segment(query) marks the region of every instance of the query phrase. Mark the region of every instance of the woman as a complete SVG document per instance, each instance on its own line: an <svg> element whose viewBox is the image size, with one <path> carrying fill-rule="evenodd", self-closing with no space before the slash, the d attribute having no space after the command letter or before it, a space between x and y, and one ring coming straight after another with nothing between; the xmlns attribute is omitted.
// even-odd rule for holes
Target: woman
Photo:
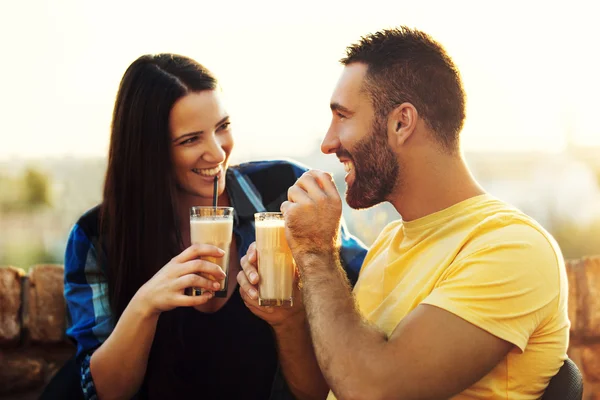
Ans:
<svg viewBox="0 0 600 400"><path fill-rule="evenodd" d="M233 278L241 272L240 260L254 240L253 216L256 211L278 211L289 187L306 169L285 161L249 163L229 168L229 160L234 144L229 117L222 102L216 79L205 67L188 58L171 54L143 55L129 67L122 78L114 109L109 157L102 203L83 215L71 231L65 257L65 295L70 316L67 333L77 344L76 360L81 372L81 384L86 398L178 398L191 395L209 399L250 399L287 398L291 394L298 398L315 398L327 391L312 351L300 300L290 309L264 309L257 306L254 293L241 291ZM226 298L211 298L210 291L200 296L186 296L183 291L190 286L215 290L207 275L222 279L223 273L216 265L199 259L206 256L220 257L223 251L210 245L190 245L189 207L212 204L214 176L218 179L218 205L235 207L234 229L229 269L229 286ZM365 254L364 246L343 231L342 255L350 280L354 282Z"/></svg>

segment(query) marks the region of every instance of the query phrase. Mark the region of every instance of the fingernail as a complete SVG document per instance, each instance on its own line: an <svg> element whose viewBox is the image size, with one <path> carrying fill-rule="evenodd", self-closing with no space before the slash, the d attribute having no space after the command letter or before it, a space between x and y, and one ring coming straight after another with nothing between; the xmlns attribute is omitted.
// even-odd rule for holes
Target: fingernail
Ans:
<svg viewBox="0 0 600 400"><path fill-rule="evenodd" d="M220 289L220 283L216 282L211 285L216 289Z"/></svg>
<svg viewBox="0 0 600 400"><path fill-rule="evenodd" d="M256 290L251 288L249 291L250 297L254 299L257 297L257 292Z"/></svg>
<svg viewBox="0 0 600 400"><path fill-rule="evenodd" d="M250 278L253 283L254 283L258 280L258 276L257 273L253 272L250 274Z"/></svg>

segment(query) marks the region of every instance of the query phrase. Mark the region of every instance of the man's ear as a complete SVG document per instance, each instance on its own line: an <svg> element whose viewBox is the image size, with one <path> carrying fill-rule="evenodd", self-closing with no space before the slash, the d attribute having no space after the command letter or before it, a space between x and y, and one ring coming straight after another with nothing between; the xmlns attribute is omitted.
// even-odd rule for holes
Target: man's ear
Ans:
<svg viewBox="0 0 600 400"><path fill-rule="evenodd" d="M419 116L415 107L410 103L402 103L393 109L388 116L388 126L387 126L390 145L396 148L404 145L408 139L413 133L416 127Z"/></svg>

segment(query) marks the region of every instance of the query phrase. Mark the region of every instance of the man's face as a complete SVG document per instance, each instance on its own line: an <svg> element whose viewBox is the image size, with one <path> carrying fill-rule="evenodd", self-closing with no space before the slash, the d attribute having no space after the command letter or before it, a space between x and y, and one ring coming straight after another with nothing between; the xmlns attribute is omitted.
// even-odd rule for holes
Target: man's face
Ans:
<svg viewBox="0 0 600 400"><path fill-rule="evenodd" d="M384 118L376 116L368 94L361 90L363 81L367 71L367 66L358 62L345 67L332 96L331 102L332 120L330 127L321 147L322 151L327 154L335 153L344 166L347 173L345 180L347 184L346 200L349 206L356 209L368 208L387 200L390 194L400 182L400 167L396 156L388 145L387 122Z"/></svg>

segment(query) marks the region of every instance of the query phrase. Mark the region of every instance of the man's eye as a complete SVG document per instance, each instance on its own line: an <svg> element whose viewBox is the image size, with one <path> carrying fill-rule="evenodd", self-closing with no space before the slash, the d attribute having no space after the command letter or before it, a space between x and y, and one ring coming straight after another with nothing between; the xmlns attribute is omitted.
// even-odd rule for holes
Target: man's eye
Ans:
<svg viewBox="0 0 600 400"><path fill-rule="evenodd" d="M231 122L225 122L227 123L223 123L220 127L219 125L219 130L224 130L228 129L231 124Z"/></svg>
<svg viewBox="0 0 600 400"><path fill-rule="evenodd" d="M345 119L346 117L342 114L338 112L336 112L337 117L340 119Z"/></svg>

